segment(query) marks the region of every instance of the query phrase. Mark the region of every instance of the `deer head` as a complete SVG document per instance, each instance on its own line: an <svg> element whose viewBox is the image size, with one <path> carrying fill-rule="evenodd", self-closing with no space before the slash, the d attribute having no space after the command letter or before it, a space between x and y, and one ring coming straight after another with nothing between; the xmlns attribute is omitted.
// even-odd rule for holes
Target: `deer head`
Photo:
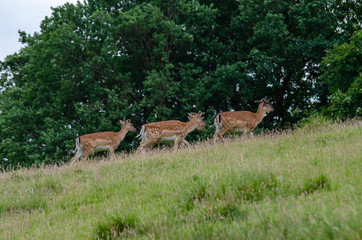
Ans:
<svg viewBox="0 0 362 240"><path fill-rule="evenodd" d="M121 119L120 122L123 126L122 128L124 128L128 131L136 131L136 129L131 122L130 119L127 119L127 121L125 117L122 121Z"/></svg>
<svg viewBox="0 0 362 240"><path fill-rule="evenodd" d="M269 104L269 102L272 98L267 99L267 97L264 98L260 100L256 100L253 102L258 103L259 103L259 107L260 107L266 112L270 112L274 111L274 107L273 109Z"/></svg>
<svg viewBox="0 0 362 240"><path fill-rule="evenodd" d="M200 111L197 113L190 113L188 114L188 118L191 122L192 119L196 119L195 120L197 124L197 129L203 131L205 130L206 123L202 120L204 119L203 115L204 113Z"/></svg>

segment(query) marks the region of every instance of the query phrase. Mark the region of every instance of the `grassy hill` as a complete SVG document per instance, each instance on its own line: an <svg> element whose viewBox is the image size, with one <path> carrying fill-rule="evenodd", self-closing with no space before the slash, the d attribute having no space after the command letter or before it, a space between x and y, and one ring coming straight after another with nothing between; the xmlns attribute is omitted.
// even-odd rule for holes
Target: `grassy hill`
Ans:
<svg viewBox="0 0 362 240"><path fill-rule="evenodd" d="M355 122L333 124L318 118L295 130L261 135L251 139L243 140L236 138L216 145L201 143L190 148L177 151L163 150L141 155L120 156L117 160L94 160L74 165L55 166L38 169L22 170L0 174L0 239L116 239L120 238L169 239L362 239L362 127Z"/></svg>

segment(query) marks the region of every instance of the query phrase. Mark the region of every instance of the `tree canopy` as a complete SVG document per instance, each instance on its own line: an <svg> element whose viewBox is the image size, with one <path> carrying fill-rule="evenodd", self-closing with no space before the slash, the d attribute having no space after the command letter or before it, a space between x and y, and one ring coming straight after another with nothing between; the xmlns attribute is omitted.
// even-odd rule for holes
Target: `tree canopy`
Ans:
<svg viewBox="0 0 362 240"><path fill-rule="evenodd" d="M349 117L362 116L362 30L356 30L349 40L349 41L342 44L334 46L334 48L328 51L321 64L323 70L322 79L329 89L331 94L327 105L324 110L326 114L334 118L343 119Z"/></svg>
<svg viewBox="0 0 362 240"><path fill-rule="evenodd" d="M0 159L12 166L29 166L35 164L59 162L67 158L77 136L98 131L116 131L120 129L118 120L124 117L130 118L136 127L151 121L174 119L186 121L188 112L205 111L210 124L217 111L246 110L256 111L257 106L252 102L265 96L272 97L275 110L263 123L265 127L281 127L294 123L305 116L311 108L325 104L330 93L321 79L320 61L335 44L343 44L360 24L360 4L355 1L325 0L298 1L284 0L230 0L220 1L202 0L144 1L86 0L75 5L69 3L53 9L52 15L41 22L41 31L32 35L19 30L20 41L25 45L19 52L9 56L1 63L0 94ZM125 149L135 146L134 134L129 136L120 148ZM207 137L212 129L191 137Z"/></svg>

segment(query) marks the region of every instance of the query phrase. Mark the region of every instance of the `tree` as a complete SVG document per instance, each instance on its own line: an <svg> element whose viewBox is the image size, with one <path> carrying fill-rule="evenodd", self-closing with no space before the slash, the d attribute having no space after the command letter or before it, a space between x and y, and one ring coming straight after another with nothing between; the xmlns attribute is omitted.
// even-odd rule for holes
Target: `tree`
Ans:
<svg viewBox="0 0 362 240"><path fill-rule="evenodd" d="M362 34L362 30L356 30L349 40L349 41L339 45L334 46L334 48L328 51L321 64L323 72L322 78L328 87L330 95L328 104L324 110L324 113L334 118L344 119L362 115Z"/></svg>
<svg viewBox="0 0 362 240"><path fill-rule="evenodd" d="M325 54L325 50L331 48L334 44L344 40L345 35L337 31L339 27L342 32L353 23L342 23L341 16L336 1L255 1L243 1L239 6L239 14L232 20L233 31L239 41L235 43L238 56L246 56L244 62L246 62L248 75L253 76L252 85L247 85L252 91L254 96L266 95L274 98L275 111L267 116L267 120L274 118L280 127L297 121L313 106L312 101L319 98L323 89L316 88L320 76L319 63Z"/></svg>
<svg viewBox="0 0 362 240"><path fill-rule="evenodd" d="M102 131L116 131L121 128L117 121L125 117L130 118L136 127L151 121L174 119L186 121L188 112L206 111L206 122L210 125L216 112L235 110L257 110L254 100L267 96L274 98L275 111L262 122L261 127L281 127L297 121L305 115L307 110L313 107L312 99L317 99L321 105L328 94L320 80L319 64L327 49L338 43L344 43L354 24L359 24L358 3L332 0L293 1L235 0L218 1L206 0L143 1L88 0L74 5L69 3L53 9L52 16L43 20L41 24L41 31L32 35L20 31L20 38L25 47L0 63L1 78L0 107L0 159L7 159L10 166L61 162L68 158L69 150L74 148L74 139L83 134ZM129 134L119 148L129 150L136 145L135 134ZM189 136L193 139L209 136L213 129L209 128L202 134L195 133Z"/></svg>

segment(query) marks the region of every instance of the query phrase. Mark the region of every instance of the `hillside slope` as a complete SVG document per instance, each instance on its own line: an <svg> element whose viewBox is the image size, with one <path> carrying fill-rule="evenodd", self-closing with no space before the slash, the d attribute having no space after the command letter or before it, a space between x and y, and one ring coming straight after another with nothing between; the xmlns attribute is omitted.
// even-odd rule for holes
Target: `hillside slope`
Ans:
<svg viewBox="0 0 362 240"><path fill-rule="evenodd" d="M362 191L361 187L362 151L362 127L355 122L339 124L333 124L315 121L296 130L277 134L268 134L243 141L237 138L215 146L205 143L175 152L164 150L142 155L119 156L118 160L90 161L71 166L51 167L39 169L22 170L0 174L0 239L116 239L120 238L203 239L362 239Z"/></svg>

